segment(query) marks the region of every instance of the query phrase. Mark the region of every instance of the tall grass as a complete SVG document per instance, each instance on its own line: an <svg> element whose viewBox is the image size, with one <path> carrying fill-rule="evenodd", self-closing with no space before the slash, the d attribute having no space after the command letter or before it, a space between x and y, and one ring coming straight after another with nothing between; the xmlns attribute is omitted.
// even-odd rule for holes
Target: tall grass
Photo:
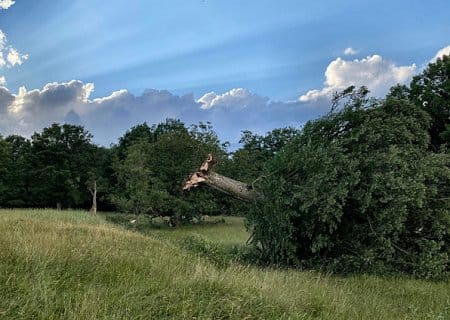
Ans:
<svg viewBox="0 0 450 320"><path fill-rule="evenodd" d="M145 234L126 230L108 223L101 217L75 211L59 212L48 210L2 210L0 214L0 319L450 319L450 284L446 282L428 282L409 279L362 276L343 278L312 272L266 269L232 263L226 267L218 267L207 260L177 246L175 240L195 232L212 241L221 241L225 246L244 241L245 233L240 220L231 220L223 225L208 225L170 231L163 229Z"/></svg>

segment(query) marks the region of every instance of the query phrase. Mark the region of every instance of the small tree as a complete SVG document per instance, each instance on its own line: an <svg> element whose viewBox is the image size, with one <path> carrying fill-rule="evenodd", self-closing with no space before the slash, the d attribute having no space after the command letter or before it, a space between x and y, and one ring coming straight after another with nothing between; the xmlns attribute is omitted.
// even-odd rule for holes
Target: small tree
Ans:
<svg viewBox="0 0 450 320"><path fill-rule="evenodd" d="M154 177L149 165L150 143L144 140L134 144L128 148L126 158L122 163L116 160L114 167L117 177L119 189L112 199L113 203L122 211L131 212L135 214L148 214L156 216L161 214L167 206L166 202L168 195L160 181Z"/></svg>

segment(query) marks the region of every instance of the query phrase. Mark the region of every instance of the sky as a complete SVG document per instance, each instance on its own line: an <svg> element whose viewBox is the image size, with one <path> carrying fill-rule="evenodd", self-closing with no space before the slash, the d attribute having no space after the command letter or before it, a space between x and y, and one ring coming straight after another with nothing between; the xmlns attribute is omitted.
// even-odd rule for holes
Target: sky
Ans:
<svg viewBox="0 0 450 320"><path fill-rule="evenodd" d="M188 124L210 121L221 139L236 147L243 129L262 134L275 128L290 126L300 128L305 122L319 117L329 111L331 94L352 85L366 85L375 97L383 97L392 85L409 83L411 79L439 56L450 53L450 0L373 1L227 0L132 0L128 1L72 0L0 0L0 135L19 134L28 137L55 122L82 125L94 135L94 142L107 146L113 143L131 127L144 121L151 125L169 118L177 118Z"/></svg>

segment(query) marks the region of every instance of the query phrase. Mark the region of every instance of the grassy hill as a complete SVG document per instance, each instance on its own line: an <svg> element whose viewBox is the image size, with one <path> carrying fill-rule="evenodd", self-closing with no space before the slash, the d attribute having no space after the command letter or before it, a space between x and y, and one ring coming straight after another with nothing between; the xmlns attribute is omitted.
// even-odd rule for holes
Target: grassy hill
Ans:
<svg viewBox="0 0 450 320"><path fill-rule="evenodd" d="M107 222L102 216L93 217L86 213L73 211L59 212L48 210L1 210L0 215L0 319L375 319L450 319L450 283L420 281L404 278L383 278L371 276L340 277L311 272L263 269L233 263L220 267L178 245L187 237L196 233L220 247L242 243L246 237L241 219L231 218L224 224L200 226L169 230L147 230L145 234L126 230Z"/></svg>

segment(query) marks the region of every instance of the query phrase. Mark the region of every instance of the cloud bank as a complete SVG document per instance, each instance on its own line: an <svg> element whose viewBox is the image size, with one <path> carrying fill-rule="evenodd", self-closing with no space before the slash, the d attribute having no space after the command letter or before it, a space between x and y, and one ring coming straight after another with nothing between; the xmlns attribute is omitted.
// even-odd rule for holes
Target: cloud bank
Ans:
<svg viewBox="0 0 450 320"><path fill-rule="evenodd" d="M330 62L325 72L325 83L323 88L309 91L294 101L274 101L244 88L233 88L223 93L209 92L195 98L192 94L176 95L166 90L147 89L138 96L125 89L115 91L107 96L94 98L94 84L75 80L62 83L49 83L40 89L28 90L22 86L17 93L12 93L5 87L0 87L0 135L18 134L29 137L35 132L55 122L83 125L94 135L95 142L105 145L115 142L128 128L145 121L151 124L163 121L167 118L179 118L187 124L210 121L222 139L236 144L239 139L241 131L247 129L261 134L278 127L292 126L299 127L307 121L318 117L329 111L330 101L333 92L343 89L350 85L360 86L365 84L376 96L384 96L393 84L407 82L418 70L414 64L409 66L399 66L378 55L373 55L362 59L346 60L338 58ZM449 51L450 46L438 51L436 57ZM0 84L5 81L0 76Z"/></svg>
<svg viewBox="0 0 450 320"><path fill-rule="evenodd" d="M290 125L298 127L313 116L318 116L322 109L303 106L298 101L290 102L275 102L244 89L233 89L222 94L208 93L196 100L192 94L178 96L165 90L146 89L141 95L135 95L124 89L113 92L111 95L92 99L91 96L94 91L94 84L73 80L65 83L49 83L41 89L28 90L24 87L20 88L18 93L14 94L5 88L0 88L0 133L4 135L17 134L29 137L35 132L55 122L84 125L94 136L96 142L106 145L113 142L132 126L142 122L157 123L169 118L178 118L188 124L208 121L212 122L221 137L235 142L239 140L241 130L248 129L261 134L276 127Z"/></svg>

